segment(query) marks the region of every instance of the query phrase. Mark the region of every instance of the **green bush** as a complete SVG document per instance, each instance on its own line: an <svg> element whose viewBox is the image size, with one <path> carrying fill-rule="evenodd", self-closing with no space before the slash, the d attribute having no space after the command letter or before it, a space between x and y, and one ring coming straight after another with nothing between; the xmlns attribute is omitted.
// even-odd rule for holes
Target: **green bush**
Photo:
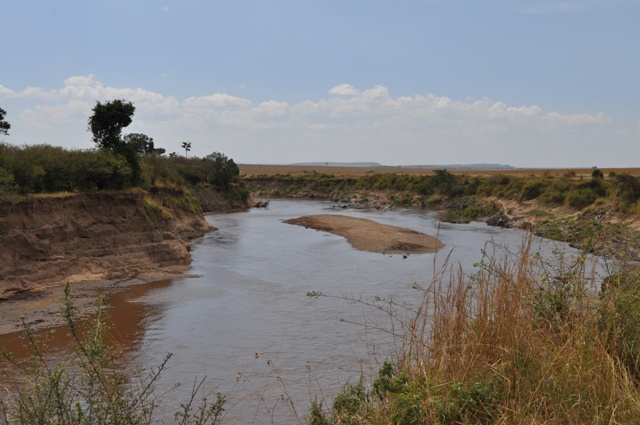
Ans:
<svg viewBox="0 0 640 425"><path fill-rule="evenodd" d="M361 381L360 383L354 385L349 383L346 384L343 389L334 399L333 408L336 415L341 419L341 423L350 424L355 424L359 423L357 416L367 402L368 394Z"/></svg>
<svg viewBox="0 0 640 425"><path fill-rule="evenodd" d="M13 175L10 171L0 167L0 193L12 193L16 191L15 179Z"/></svg>
<svg viewBox="0 0 640 425"><path fill-rule="evenodd" d="M613 185L615 197L618 199L623 208L628 208L636 203L640 197L640 180L636 177L624 173L615 176Z"/></svg>
<svg viewBox="0 0 640 425"><path fill-rule="evenodd" d="M521 190L520 201L526 201L534 199L540 196L545 190L548 184L546 181L538 180L526 182L523 186Z"/></svg>
<svg viewBox="0 0 640 425"><path fill-rule="evenodd" d="M551 206L560 206L564 204L566 196L568 192L571 188L571 184L567 180L563 179L559 179L550 181L544 191L540 196L540 200L545 204Z"/></svg>
<svg viewBox="0 0 640 425"><path fill-rule="evenodd" d="M441 423L448 424L490 424L494 423L494 416L497 410L498 394L492 381L486 382L482 380L477 380L464 385L458 382L454 382L449 385L446 391L436 402L437 416Z"/></svg>
<svg viewBox="0 0 640 425"><path fill-rule="evenodd" d="M591 175L592 177L592 179L604 179L604 175L602 171L596 168L594 169L593 170Z"/></svg>
<svg viewBox="0 0 640 425"><path fill-rule="evenodd" d="M596 200L597 196L592 189L585 187L581 188L575 188L568 192L565 198L565 204L573 208L578 209L582 209L592 204Z"/></svg>
<svg viewBox="0 0 640 425"><path fill-rule="evenodd" d="M385 361L378 372L378 376L373 383L372 389L372 393L374 397L380 400L384 399L388 393L396 393L400 391L402 387L407 383L407 378L403 373L398 377L394 364L389 360L385 360Z"/></svg>

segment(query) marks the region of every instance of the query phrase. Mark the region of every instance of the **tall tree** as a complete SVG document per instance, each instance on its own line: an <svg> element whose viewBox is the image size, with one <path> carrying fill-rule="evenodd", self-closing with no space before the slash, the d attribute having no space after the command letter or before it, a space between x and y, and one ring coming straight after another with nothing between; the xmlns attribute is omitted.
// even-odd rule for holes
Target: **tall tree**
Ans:
<svg viewBox="0 0 640 425"><path fill-rule="evenodd" d="M8 135L8 130L10 129L10 125L6 120L5 122L6 111L1 108L0 109L0 134Z"/></svg>
<svg viewBox="0 0 640 425"><path fill-rule="evenodd" d="M191 149L191 143L189 142L183 142L181 147L185 149L185 158L189 157L188 156L188 153Z"/></svg>
<svg viewBox="0 0 640 425"><path fill-rule="evenodd" d="M123 128L131 124L135 108L131 102L127 102L123 100L117 99L103 104L98 101L93 109L93 113L88 121L89 129L93 134L93 140L99 148L109 150L118 156L124 157L131 169L131 180L127 183L131 186L136 186L140 184L142 179L142 170L138 153L134 144L129 144L122 138L121 134Z"/></svg>
<svg viewBox="0 0 640 425"><path fill-rule="evenodd" d="M93 113L88 122L88 126L93 135L93 141L101 148L117 151L121 149L124 143L121 137L122 129L131 123L135 108L131 102L127 102L117 99L103 104L98 101L93 109Z"/></svg>

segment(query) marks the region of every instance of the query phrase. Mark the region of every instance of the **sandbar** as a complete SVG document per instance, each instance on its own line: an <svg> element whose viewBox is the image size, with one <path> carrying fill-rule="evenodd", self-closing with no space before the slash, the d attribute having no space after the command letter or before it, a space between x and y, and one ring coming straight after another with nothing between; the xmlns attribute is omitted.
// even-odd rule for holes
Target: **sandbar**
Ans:
<svg viewBox="0 0 640 425"><path fill-rule="evenodd" d="M330 214L323 215L311 215L287 220L283 222L334 234L344 237L356 249L364 251L390 254L434 253L445 245L435 237L411 229L383 224L367 219Z"/></svg>

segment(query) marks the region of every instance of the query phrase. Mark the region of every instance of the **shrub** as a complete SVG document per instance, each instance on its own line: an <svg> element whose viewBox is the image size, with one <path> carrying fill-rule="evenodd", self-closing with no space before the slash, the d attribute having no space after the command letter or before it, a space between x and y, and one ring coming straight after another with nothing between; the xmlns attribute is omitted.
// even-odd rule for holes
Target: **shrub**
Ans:
<svg viewBox="0 0 640 425"><path fill-rule="evenodd" d="M591 177L592 175L592 179L604 179L604 175L602 171L596 168L592 171Z"/></svg>
<svg viewBox="0 0 640 425"><path fill-rule="evenodd" d="M565 204L573 208L578 209L582 209L592 204L596 199L596 195L590 188L586 188L581 188L573 189L569 192L568 192L565 198Z"/></svg>
<svg viewBox="0 0 640 425"><path fill-rule="evenodd" d="M337 394L334 400L333 406L336 416L340 418L341 423L350 424L355 424L359 423L358 418L360 412L367 401L368 394L361 381L355 385L347 383L344 387L341 393Z"/></svg>
<svg viewBox="0 0 640 425"><path fill-rule="evenodd" d="M540 196L540 200L545 204L551 206L559 206L564 204L565 200L567 194L571 188L571 184L566 180L563 179L559 180L555 180L551 181Z"/></svg>
<svg viewBox="0 0 640 425"><path fill-rule="evenodd" d="M4 168L0 167L0 192L5 193L12 193L16 191L15 179L12 173Z"/></svg>
<svg viewBox="0 0 640 425"><path fill-rule="evenodd" d="M623 173L615 176L613 185L616 198L617 198L623 208L628 208L632 205L635 204L640 197L640 180L636 177Z"/></svg>
<svg viewBox="0 0 640 425"><path fill-rule="evenodd" d="M521 190L520 201L525 201L534 199L540 196L544 191L547 185L547 182L540 180L534 180L524 184Z"/></svg>

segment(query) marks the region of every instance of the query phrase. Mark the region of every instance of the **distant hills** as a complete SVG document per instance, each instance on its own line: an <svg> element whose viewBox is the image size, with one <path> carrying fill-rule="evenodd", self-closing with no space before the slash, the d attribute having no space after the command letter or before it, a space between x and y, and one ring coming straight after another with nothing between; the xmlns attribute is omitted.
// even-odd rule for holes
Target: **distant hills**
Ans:
<svg viewBox="0 0 640 425"><path fill-rule="evenodd" d="M383 167L383 165L379 163L373 162L307 162L303 163L294 163L288 165L295 166L322 166L343 167Z"/></svg>
<svg viewBox="0 0 640 425"><path fill-rule="evenodd" d="M496 169L515 169L517 168L510 165L504 164L487 164L481 163L479 164L456 164L434 165L404 165L401 167L414 168L441 169L481 169L485 170Z"/></svg>
<svg viewBox="0 0 640 425"><path fill-rule="evenodd" d="M391 167L421 168L428 169L481 169L485 170L498 169L515 169L516 167L504 164L488 164L482 163L480 164L450 164L428 165L425 164L421 165L410 165L388 166ZM306 162L304 163L294 163L288 165L297 166L321 166L344 167L388 167L376 162Z"/></svg>

